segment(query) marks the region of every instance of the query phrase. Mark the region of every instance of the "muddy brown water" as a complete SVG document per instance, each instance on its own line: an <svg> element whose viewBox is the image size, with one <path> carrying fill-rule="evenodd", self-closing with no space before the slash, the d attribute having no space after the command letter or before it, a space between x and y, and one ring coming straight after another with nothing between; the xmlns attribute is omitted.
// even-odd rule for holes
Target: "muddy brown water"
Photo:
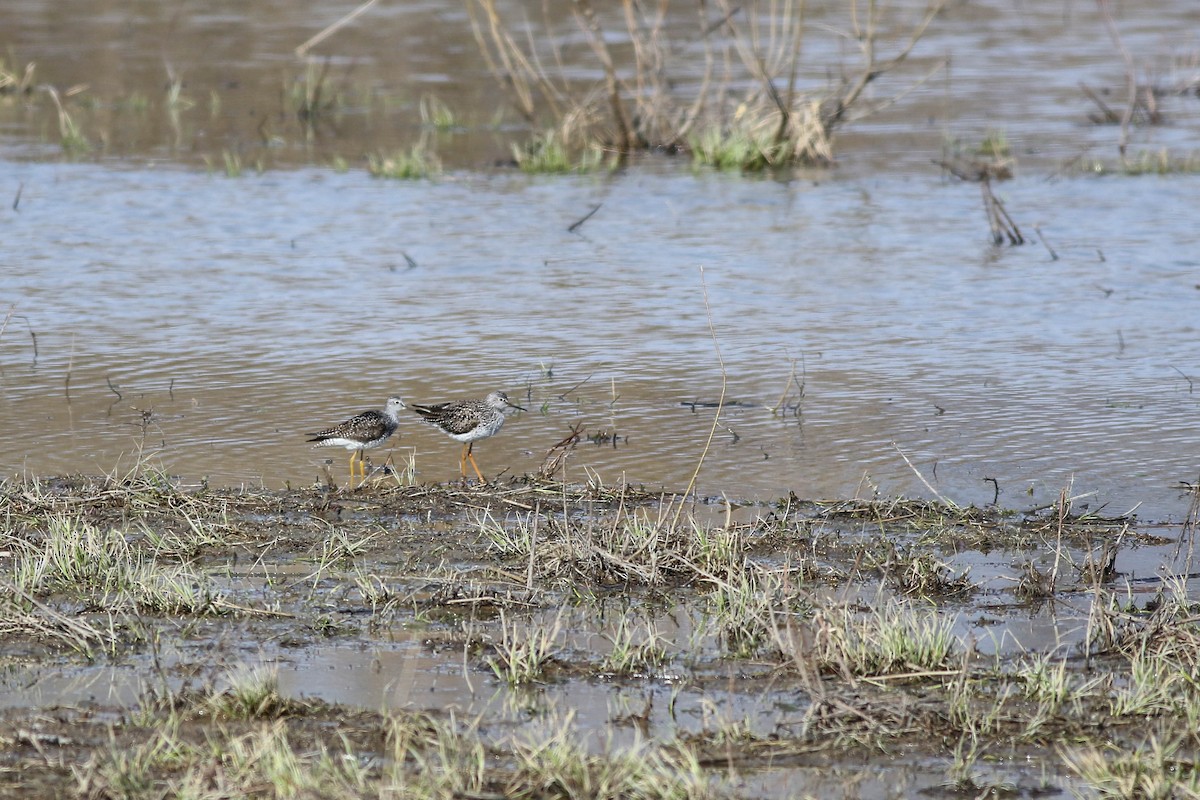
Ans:
<svg viewBox="0 0 1200 800"><path fill-rule="evenodd" d="M454 175L432 184L382 183L357 172L290 171L232 180L179 171L20 163L6 168L25 187L19 211L6 210L4 302L14 313L1 339L3 467L10 474L98 473L130 469L140 455L192 484L292 486L347 476L344 450L310 450L305 435L399 394L417 403L480 395L499 387L528 409L475 449L488 474L536 472L549 448L581 423L587 435L616 434L616 442L582 443L567 462L567 479L683 488L700 461L727 373L726 402L699 477L699 492L753 498L937 493L962 504L991 502L997 481L1001 504L1024 509L1054 500L1063 488L1117 514L1135 508L1154 519L1181 515L1187 504L1178 484L1197 478L1200 437L1196 325L1200 317L1196 239L1189 206L1200 185L1192 176L1126 180L1119 189L1090 179L1017 181L1004 189L1011 205L1054 232L1058 261L1038 246L996 250L987 241L975 190L925 177L781 184L728 176L634 173L607 178L535 179ZM418 481L455 478L459 447L412 416L391 443L394 461L414 453ZM565 228L596 202L604 207L577 235Z"/></svg>
<svg viewBox="0 0 1200 800"><path fill-rule="evenodd" d="M295 169L228 180L172 165L241 145L223 126L280 106L280 85L304 71L291 50L347 10L289 4L177 9L16 2L0 10L0 24L15 64L36 61L39 80L111 103L134 94L158 97L166 71L187 81L190 94L223 93L220 104L186 124L196 141L174 152L101 123L123 163L5 162L2 311L14 313L0 338L0 424L6 432L0 467L10 473L111 472L147 456L190 483L302 485L343 467L335 451L309 452L303 436L398 394L422 403L505 389L531 409L478 451L488 473L528 473L577 424L610 446L582 446L568 463L568 477L683 488L699 461L727 373L726 407L700 474L699 491L749 497L940 493L953 501L1031 506L1051 501L1063 487L1113 511L1177 517L1184 506L1178 486L1200 474L1196 330L1200 307L1193 176L1094 179L1057 171L1075 155L1112 153L1117 130L1089 124L1079 81L1117 88L1123 72L1091 4L973 4L951 8L918 49L920 58L951 57L951 68L893 110L846 129L838 167L785 183L683 170L670 158L607 177L535 178L453 171L432 182L374 181L362 170ZM354 62L343 81L397 97L394 123L428 90L476 111L483 94L502 107L475 49L462 6L387 4L330 38L315 53ZM978 141L992 129L1004 133L1024 170L998 188L1018 223L1041 245L996 249L989 243L976 187L947 180L930 165L947 137ZM1118 9L1125 42L1163 87L1188 85L1191 3L1168 3L1147 14ZM457 446L407 419L392 456L414 454L418 480L441 481L456 473ZM1134 146L1184 154L1199 143L1200 101L1167 97L1172 124L1139 129ZM34 142L48 134L12 100L3 145L12 156L48 153ZM299 160L322 163L328 146L363 152L376 143L348 114L344 130L321 138ZM466 136L439 145L451 161L479 167L507 145ZM814 35L812 60L850 59ZM839 22L834 11L817 9L813 27ZM566 228L598 204L601 210L574 234Z"/></svg>
<svg viewBox="0 0 1200 800"><path fill-rule="evenodd" d="M521 127L498 99L458 4L384 3L299 61L291 50L355 4L217 3L204 8L16 1L0 5L0 43L16 65L35 60L39 82L89 87L67 105L93 139L92 154L62 161L50 116L6 100L0 113L0 427L0 471L7 475L123 473L145 459L190 485L291 487L347 477L344 452L309 449L304 435L399 394L416 403L475 396L500 387L528 409L475 451L488 475L536 472L548 448L579 425L598 442L582 441L566 463L566 480L683 489L702 460L696 491L737 500L883 495L939 496L958 502L1029 508L1053 502L1065 488L1084 507L1172 523L1188 509L1183 484L1200 476L1200 241L1194 224L1200 177L1083 175L1069 166L1079 157L1114 158L1117 129L1089 124L1080 82L1119 95L1124 70L1093 3L980 3L954 5L915 51L909 79L948 55L950 68L886 111L846 129L838 139L839 166L779 180L689 170L680 159L654 158L611 176L525 177L497 167ZM240 640L244 660L278 661L285 691L369 708L442 707L518 720L522 702L462 666L462 653L429 651L420 631L283 649ZM1086 612L1009 607L1014 553L962 556L989 591L964 613L958 632L986 652L1004 647L1054 650L1079 642ZM1168 88L1194 79L1200 13L1190 1L1115 8L1125 44L1155 83ZM1032 245L992 247L976 187L948 180L931 165L949 139L974 144L1001 130L1018 158L1017 178L996 187ZM65 665L10 672L0 705L132 704L142 689L145 665ZM418 102L431 92L464 114L464 129L435 137L448 172L429 182L376 181L361 167L364 153L408 145L420 135ZM642 706L647 691L665 708L674 679L662 674L649 689L575 680L542 692L594 731ZM413 462L420 483L455 477L458 446L410 418L373 461ZM334 80L352 99L334 127L304 130L281 98L328 55ZM1184 156L1200 148L1200 99L1163 95L1171 124L1136 129L1134 147ZM921 764L854 770L863 796L895 796L935 784ZM751 717L766 730L792 711L729 693L729 715ZM853 63L837 37L813 41L811 83L826 80L828 63ZM1143 578L1171 559L1166 546L1123 553L1121 572ZM191 105L172 114L135 98L158 98L177 76ZM569 618L579 648L602 647L602 624ZM745 791L785 794L791 777L747 776ZM707 690L682 690L683 730L701 714ZM845 775L806 774L808 792L845 790ZM225 178L223 153L238 153L245 173ZM844 24L833 10L814 9L812 26ZM568 37L583 77L591 74L577 37ZM567 228L599 204L599 211L574 233ZM713 427L724 376L726 405ZM682 639L695 621L673 620ZM889 77L878 97L903 84Z"/></svg>

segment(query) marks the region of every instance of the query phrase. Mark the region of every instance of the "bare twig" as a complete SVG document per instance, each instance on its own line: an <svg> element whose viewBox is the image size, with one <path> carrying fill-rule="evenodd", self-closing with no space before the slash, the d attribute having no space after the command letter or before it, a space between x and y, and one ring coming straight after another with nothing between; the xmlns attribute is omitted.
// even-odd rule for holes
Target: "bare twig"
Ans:
<svg viewBox="0 0 1200 800"><path fill-rule="evenodd" d="M567 396L568 395L591 380L595 373L590 373L589 375L566 390L558 394L559 399L565 401Z"/></svg>
<svg viewBox="0 0 1200 800"><path fill-rule="evenodd" d="M16 305L14 303L8 311L4 319L3 323L0 323L0 336L2 336L8 325L10 319L18 319L25 322L31 338L33 353L33 363L36 364L39 355L36 332L33 329L28 317L24 315L15 314Z"/></svg>
<svg viewBox="0 0 1200 800"><path fill-rule="evenodd" d="M892 446L901 456L905 462L927 489L940 501L947 506L955 509L959 508L958 504L946 498L931 485L920 471L916 467L896 442L892 442Z"/></svg>
<svg viewBox="0 0 1200 800"><path fill-rule="evenodd" d="M993 240L997 245L1002 243L1005 236L1011 245L1023 244L1025 240L1016 224L1008 213L1003 204L994 194L991 188L990 179L986 179L981 183L984 199L985 208L992 226Z"/></svg>
<svg viewBox="0 0 1200 800"><path fill-rule="evenodd" d="M574 233L595 214L599 211L603 204L604 203L597 203L587 214L570 225L567 229L568 232Z"/></svg>
<svg viewBox="0 0 1200 800"><path fill-rule="evenodd" d="M1137 105L1138 88L1133 58L1123 42L1106 0L1097 0L1097 5L1102 16L1109 34L1125 65L1125 71L1127 95L1127 105L1120 119L1121 132L1118 143L1118 148L1120 155L1124 159L1129 139L1129 126Z"/></svg>
<svg viewBox="0 0 1200 800"><path fill-rule="evenodd" d="M863 62L839 90L822 92L801 90L803 43L807 33L805 0L774 0L758 14L754 5L735 5L733 0L716 0L720 19L710 20L706 3L697 4L697 34L670 41L666 2L647 4L632 0L621 0L625 29L619 35L605 28L607 7L590 0L572 0L576 19L603 76L581 90L578 77L569 77L553 35L535 35L527 21L525 40L519 45L498 10L498 0L469 0L467 6L476 42L490 72L507 91L523 118L538 132L544 127L538 106L544 102L553 121L548 132L534 133L573 149L611 147L621 159L633 149L687 147L698 127L718 144L731 143L746 167L759 168L781 163L830 161L833 157L831 133L836 126L877 111L928 80L928 75L906 90L884 101L863 102L867 84L904 63L948 0L933 0L890 58L881 58L876 48L886 43L879 0L853 0L851 30L845 35L863 48ZM696 49L680 45L703 41L703 76L684 98L667 72L675 57L685 58ZM713 80L720 53L711 33L723 27L732 33L723 46L725 73L721 80ZM559 71L553 80L538 56L552 46ZM747 76L751 82L740 98L728 98L731 88L746 85ZM619 49L610 43L618 39L629 45ZM862 114L849 115L855 105Z"/></svg>
<svg viewBox="0 0 1200 800"><path fill-rule="evenodd" d="M793 359L789 377L781 396L775 405L770 409L773 416L779 414L781 410L788 411L793 410L785 405L794 384L798 393L798 400L794 408L794 416L800 416L801 406L804 397L805 389L805 380L797 377L796 370L796 361Z"/></svg>
<svg viewBox="0 0 1200 800"><path fill-rule="evenodd" d="M715 412L712 425L708 434L705 444L692 475L680 501L672 522L672 530L676 527L683 509L683 498L689 497L695 486L700 472L718 428L727 390L727 375L718 340L716 336L704 273L704 269L701 265L700 270L701 283L708 324L721 375L721 389L718 406Z"/></svg>
<svg viewBox="0 0 1200 800"><path fill-rule="evenodd" d="M613 60L603 33L597 21L590 0L574 0L575 9L583 29L588 35L590 45L604 68L606 85L613 121L617 128L618 158L626 158L633 147L634 138L627 113L621 97L621 90Z"/></svg>
<svg viewBox="0 0 1200 800"><path fill-rule="evenodd" d="M64 385L64 389L66 400L70 403L70 384L72 376L73 362L75 342L75 335L72 334L71 346L66 374Z"/></svg>
<svg viewBox="0 0 1200 800"><path fill-rule="evenodd" d="M1100 110L1102 115L1100 118L1090 117L1092 121L1097 123L1116 124L1121 122L1121 116L1111 109L1096 92L1086 85L1081 83L1080 87L1084 94L1095 103Z"/></svg>
<svg viewBox="0 0 1200 800"><path fill-rule="evenodd" d="M1034 229L1037 234L1039 239L1047 250L1053 262L1058 260L1058 255L1047 240L1040 226L1035 224Z"/></svg>
<svg viewBox="0 0 1200 800"><path fill-rule="evenodd" d="M863 52L863 63L857 77L836 101L825 120L826 127L832 128L857 101L870 82L894 69L904 62L925 33L928 27L943 9L949 0L939 0L929 6L920 22L912 29L908 42L895 55L883 62L877 62L875 49L879 11L875 0L869 0L868 7L866 29L862 30L855 26L855 32ZM851 9L857 14L859 0L855 0Z"/></svg>
<svg viewBox="0 0 1200 800"><path fill-rule="evenodd" d="M1177 542L1173 558L1177 560L1186 541L1187 549L1187 556L1184 573L1191 576L1192 570L1197 532L1200 531L1200 477L1191 488L1191 500L1180 538Z"/></svg>
<svg viewBox="0 0 1200 800"><path fill-rule="evenodd" d="M1187 375L1177 368L1173 366L1169 365L1171 369L1178 373L1188 384L1189 388L1189 394L1192 394L1194 390L1194 384L1192 379Z"/></svg>
<svg viewBox="0 0 1200 800"><path fill-rule="evenodd" d="M982 198L994 244L998 245L1003 244L1006 237L1011 245L1023 244L1025 240L1019 229L991 188L992 177L1011 177L1010 163L1004 160L989 162L972 161L968 162L953 162L945 160L934 160L933 163L938 164L959 179L968 182L978 182L981 187Z"/></svg>
<svg viewBox="0 0 1200 800"><path fill-rule="evenodd" d="M563 466L570 453L579 442L584 429L584 424L581 420L574 426L569 434L547 450L538 472L543 477L549 478Z"/></svg>
<svg viewBox="0 0 1200 800"><path fill-rule="evenodd" d="M303 58L311 48L321 42L365 12L379 0L368 0L340 19L328 26L296 48L294 52L297 57Z"/></svg>

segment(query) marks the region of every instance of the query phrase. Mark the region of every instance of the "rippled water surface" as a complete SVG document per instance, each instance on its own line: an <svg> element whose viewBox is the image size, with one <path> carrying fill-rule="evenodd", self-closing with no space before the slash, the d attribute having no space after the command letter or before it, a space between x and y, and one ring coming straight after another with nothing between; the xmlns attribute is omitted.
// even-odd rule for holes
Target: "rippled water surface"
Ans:
<svg viewBox="0 0 1200 800"><path fill-rule="evenodd" d="M976 189L929 175L784 183L668 170L579 178L448 176L431 184L376 181L363 174L305 170L228 179L179 170L10 163L9 179L24 186L18 210L3 209L4 311L13 311L0 341L4 470L36 475L121 470L142 454L189 480L292 486L316 480L333 452L332 475L344 480L344 451L310 451L304 435L397 394L421 403L503 389L528 409L478 449L479 463L491 474L535 471L549 448L581 423L589 434L616 433L616 445L582 443L567 464L567 478L684 487L705 448L726 373L726 402L699 477L700 491L754 497L938 492L958 502L989 502L998 483L1001 503L1021 507L1049 501L1064 487L1122 512L1139 503L1157 516L1183 511L1178 482L1195 480L1200 442L1199 261L1193 211L1200 184L1195 177L1021 179L1001 185L1009 209L1027 227L1039 225L1048 244L996 249L990 244ZM458 445L406 418L393 455L404 463L412 451L420 481L455 477ZM599 203L600 211L574 233L567 228Z"/></svg>
<svg viewBox="0 0 1200 800"><path fill-rule="evenodd" d="M838 131L838 167L780 181L689 171L682 158L657 157L611 176L527 178L496 169L521 129L478 53L465 7L454 4L381 4L297 58L295 48L355 5L214 4L202 12L117 4L96 9L23 0L0 7L0 42L10 47L9 71L34 62L40 89L0 101L0 173L0 310L7 320L0 335L0 466L6 473L120 472L145 457L190 482L284 486L344 475L343 452L309 450L304 435L399 394L422 403L505 390L528 409L477 453L489 474L535 472L549 448L579 426L586 437L567 463L567 478L685 488L702 457L698 490L747 498L899 493L1026 507L1052 501L1063 488L1111 511L1178 516L1186 506L1179 487L1199 474L1200 242L1195 231L1196 176L1086 177L1078 159L1115 156L1119 128L1088 121L1099 110L1080 84L1119 108L1126 70L1100 7L1085 2L952 4L923 36L904 69L871 85L870 101L898 101ZM1194 4L1114 7L1112 26L1158 100L1167 124L1133 128L1130 150L1181 159L1200 148ZM970 155L985 136L1008 143L1018 178L995 187L1032 245L992 247L976 187L947 178L931 163L952 149ZM799 82L810 91L858 64L841 7L812 7ZM361 167L366 152L411 142L419 133L450 168L434 182L373 181ZM427 482L456 476L457 445L407 419L391 455ZM564 73L579 81L599 73L566 10L529 22L559 36ZM76 163L59 163L57 110L43 101L54 85L91 147ZM294 98L313 88L318 65L338 112L324 124L298 126ZM460 126L429 137L417 112L431 92L459 112ZM893 54L921 6L895 5L879 44ZM693 11L678 6L667 16L667 34L686 38ZM669 71L684 84L702 74L683 49ZM338 157L347 171L312 166L254 174L252 165L328 165ZM239 158L240 178L194 167ZM727 405L714 426L724 370Z"/></svg>

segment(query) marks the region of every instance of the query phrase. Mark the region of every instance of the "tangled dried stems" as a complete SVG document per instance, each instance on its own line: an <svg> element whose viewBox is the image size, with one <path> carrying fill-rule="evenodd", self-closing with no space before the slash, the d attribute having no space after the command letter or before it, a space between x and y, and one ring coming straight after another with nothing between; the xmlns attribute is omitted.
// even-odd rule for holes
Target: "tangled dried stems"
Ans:
<svg viewBox="0 0 1200 800"><path fill-rule="evenodd" d="M619 162L638 149L691 150L698 160L720 166L759 169L791 164L829 162L833 157L833 134L840 125L860 119L899 99L905 92L867 103L866 87L903 64L947 1L935 0L905 33L891 33L882 8L875 0L856 0L849 4L845 31L835 34L858 45L861 61L832 85L817 87L805 78L828 67L803 63L804 44L809 35L805 0L761 0L740 5L718 0L715 19L706 3L697 4L693 23L673 13L668 0L649 5L623 0L619 22L597 11L590 0L573 0L573 16L604 78L587 83L568 77L557 35L537 35L527 21L523 37L498 9L496 0L472 0L468 3L475 40L491 72L512 98L515 108L539 136L534 150L516 153L519 161L552 143L580 154L608 149ZM553 28L547 14L545 29ZM881 53L890 44L891 56Z"/></svg>
<svg viewBox="0 0 1200 800"><path fill-rule="evenodd" d="M962 181L980 184L983 204L990 228L993 243L998 246L1007 242L1011 245L1020 245L1026 241L1018 226L1009 214L1001 200L996 196L992 189L992 180L1004 180L1012 177L1012 159L1005 157L999 157L990 161L961 161L939 160L934 162Z"/></svg>
<svg viewBox="0 0 1200 800"><path fill-rule="evenodd" d="M10 68L3 59L0 59L0 97L7 95L21 96L30 94L36 84L34 78L36 66L33 62L27 63L22 71L18 71L15 64Z"/></svg>

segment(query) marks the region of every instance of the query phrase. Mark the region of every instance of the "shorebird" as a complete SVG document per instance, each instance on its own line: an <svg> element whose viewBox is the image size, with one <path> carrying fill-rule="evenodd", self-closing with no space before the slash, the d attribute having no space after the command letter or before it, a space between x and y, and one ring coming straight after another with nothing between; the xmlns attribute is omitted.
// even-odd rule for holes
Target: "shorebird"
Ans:
<svg viewBox="0 0 1200 800"><path fill-rule="evenodd" d="M466 479L465 466L469 459L481 483L485 482L472 454L473 442L493 436L502 428L505 420L505 410L511 408L524 411L525 409L510 402L506 393L494 390L482 400L463 400L431 405L414 404L412 408L424 421L438 428L455 440L464 444L460 460L460 475Z"/></svg>
<svg viewBox="0 0 1200 800"><path fill-rule="evenodd" d="M395 396L389 397L383 410L370 410L357 415L331 428L311 435L309 442L314 442L316 447L341 446L351 451L350 462L350 476L352 481L355 474L354 466L356 455L362 476L365 480L365 467L363 463L363 451L383 444L397 429L399 422L399 412L406 407L401 398Z"/></svg>

